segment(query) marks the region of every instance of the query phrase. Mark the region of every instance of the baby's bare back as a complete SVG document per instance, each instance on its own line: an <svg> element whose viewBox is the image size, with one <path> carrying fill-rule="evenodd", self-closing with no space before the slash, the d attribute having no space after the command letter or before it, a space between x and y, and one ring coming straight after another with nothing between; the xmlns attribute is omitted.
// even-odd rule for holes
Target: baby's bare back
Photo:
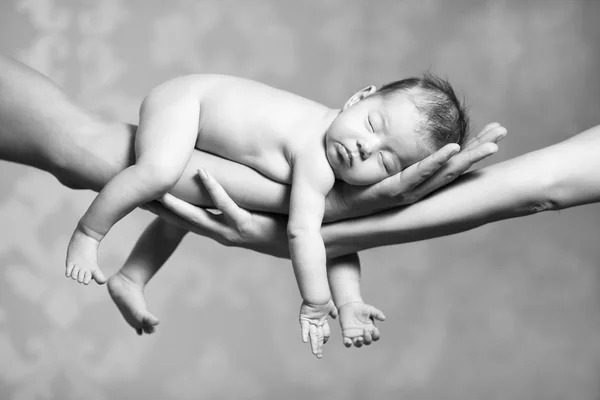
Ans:
<svg viewBox="0 0 600 400"><path fill-rule="evenodd" d="M323 122L330 110L325 106L302 97L253 81L235 77L218 75L193 75L180 78L183 84L197 93L200 104L199 132L196 148L248 166L272 179L284 183L290 183L294 151L307 135L319 134L318 130L323 130Z"/></svg>

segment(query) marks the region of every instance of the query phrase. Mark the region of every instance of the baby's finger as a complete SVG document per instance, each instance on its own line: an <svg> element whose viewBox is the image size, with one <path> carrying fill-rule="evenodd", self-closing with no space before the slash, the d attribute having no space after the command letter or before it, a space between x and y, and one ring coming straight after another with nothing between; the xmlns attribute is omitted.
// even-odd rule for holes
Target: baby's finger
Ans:
<svg viewBox="0 0 600 400"><path fill-rule="evenodd" d="M141 336L143 332L142 329L138 329L140 328L136 329L136 334L137 332L138 336Z"/></svg>
<svg viewBox="0 0 600 400"><path fill-rule="evenodd" d="M334 307L330 313L328 314L334 319L336 319L338 315L338 311L337 307L334 306Z"/></svg>
<svg viewBox="0 0 600 400"><path fill-rule="evenodd" d="M318 341L317 352L317 358L321 358L323 354L324 336L324 330L323 326L319 326L318 328L317 326L317 337Z"/></svg>
<svg viewBox="0 0 600 400"><path fill-rule="evenodd" d="M304 320L300 320L301 327L302 341L305 343L307 343L309 339L309 322Z"/></svg>
<svg viewBox="0 0 600 400"><path fill-rule="evenodd" d="M373 341L378 341L380 338L380 333L379 329L375 326L372 331L371 333Z"/></svg>
<svg viewBox="0 0 600 400"><path fill-rule="evenodd" d="M372 319L376 319L380 321L385 321L386 318L382 311L372 306L370 306L369 310L369 314L370 314Z"/></svg>
<svg viewBox="0 0 600 400"><path fill-rule="evenodd" d="M362 347L363 343L363 339L362 337L358 337L354 339L354 343L355 347L359 348Z"/></svg>
<svg viewBox="0 0 600 400"><path fill-rule="evenodd" d="M313 354L316 355L318 354L318 347L319 343L318 336L318 331L317 326L311 324L309 330L310 341L311 349Z"/></svg>
<svg viewBox="0 0 600 400"><path fill-rule="evenodd" d="M352 339L348 337L343 337L343 343L345 347L350 348L352 345Z"/></svg>
<svg viewBox="0 0 600 400"><path fill-rule="evenodd" d="M370 345L372 342L372 338L371 333L369 329L366 328L364 329L363 330L364 344L366 345Z"/></svg>
<svg viewBox="0 0 600 400"><path fill-rule="evenodd" d="M329 325L327 321L326 321L323 326L323 334L324 338L323 339L323 343L327 343L327 342L329 339L331 334L331 330Z"/></svg>
<svg viewBox="0 0 600 400"><path fill-rule="evenodd" d="M83 283L85 276L85 275L87 271L82 269L83 270L80 270L77 276L77 280L79 283Z"/></svg>

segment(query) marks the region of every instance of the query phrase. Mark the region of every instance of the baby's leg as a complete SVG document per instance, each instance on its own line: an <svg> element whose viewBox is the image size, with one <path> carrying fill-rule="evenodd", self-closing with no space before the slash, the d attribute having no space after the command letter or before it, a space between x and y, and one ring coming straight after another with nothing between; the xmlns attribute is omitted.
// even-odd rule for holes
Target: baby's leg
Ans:
<svg viewBox="0 0 600 400"><path fill-rule="evenodd" d="M157 217L145 230L122 268L108 280L108 289L111 297L127 322L141 335L142 331L148 333L152 333L159 322L155 316L148 311L143 292L147 283L168 259L175 250L185 235L188 232Z"/></svg>
<svg viewBox="0 0 600 400"><path fill-rule="evenodd" d="M113 178L97 196L75 229L67 250L66 271L67 277L88 284L92 278L101 284L107 280L97 266L97 252L100 242L113 225L138 206L161 196L169 190L179 179L193 151L198 134L199 106L198 100L181 94L181 88L167 85L157 87L145 100L140 111L140 122L136 138L136 164L126 169Z"/></svg>
<svg viewBox="0 0 600 400"><path fill-rule="evenodd" d="M363 343L368 345L374 340L378 340L380 336L378 328L374 324L374 318L382 321L386 318L381 311L370 305L364 303L360 291L360 261L357 253L328 260L328 279L333 299L338 309L344 344L349 348L353 342L356 347L360 347Z"/></svg>

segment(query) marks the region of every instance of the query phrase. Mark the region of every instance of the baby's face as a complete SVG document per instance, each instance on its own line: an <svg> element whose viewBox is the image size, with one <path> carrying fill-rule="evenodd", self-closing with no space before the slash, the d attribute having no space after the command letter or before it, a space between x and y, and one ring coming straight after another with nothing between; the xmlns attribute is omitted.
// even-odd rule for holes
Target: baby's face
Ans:
<svg viewBox="0 0 600 400"><path fill-rule="evenodd" d="M385 100L380 96L372 95L343 110L331 124L326 135L326 152L328 160L337 178L353 185L366 185L374 183L399 172L408 166L421 160L424 155L418 144L418 135L415 129L418 123L419 113L413 103L403 95L396 96L392 99Z"/></svg>

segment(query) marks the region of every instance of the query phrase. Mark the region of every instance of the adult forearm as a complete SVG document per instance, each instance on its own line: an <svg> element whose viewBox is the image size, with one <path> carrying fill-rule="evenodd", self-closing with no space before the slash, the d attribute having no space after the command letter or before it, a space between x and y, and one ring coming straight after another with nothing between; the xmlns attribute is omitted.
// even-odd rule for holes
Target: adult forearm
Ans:
<svg viewBox="0 0 600 400"><path fill-rule="evenodd" d="M328 257L333 257L375 247L427 239L462 232L495 221L522 216L542 211L566 208L600 200L600 159L600 125L558 144L470 173L462 177L455 183L437 192L433 195L413 205L377 214L370 217L356 219L325 225L321 231L326 244Z"/></svg>

